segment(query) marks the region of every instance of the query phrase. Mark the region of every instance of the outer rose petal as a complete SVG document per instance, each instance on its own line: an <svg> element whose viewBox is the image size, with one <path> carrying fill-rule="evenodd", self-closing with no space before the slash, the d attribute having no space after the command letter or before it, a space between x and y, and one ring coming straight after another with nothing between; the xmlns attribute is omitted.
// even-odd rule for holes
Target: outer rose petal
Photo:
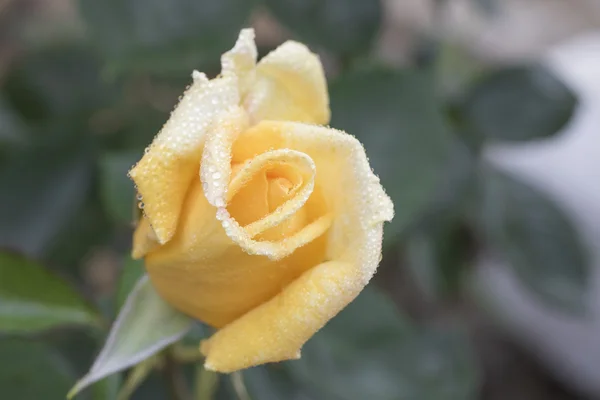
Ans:
<svg viewBox="0 0 600 400"><path fill-rule="evenodd" d="M207 358L206 367L221 372L228 372L267 362L279 361L299 357L301 346L330 319L358 295L374 274L380 259L383 221L391 220L393 213L393 206L371 169L361 144L353 137L342 132L327 128L296 123L269 121L264 121L241 135L234 144L233 161L238 162L255 157L270 148L291 148L308 154L316 164L316 180L333 214L333 222L328 232L326 258L333 261L323 263L308 270L274 297L224 327L201 346Z"/></svg>
<svg viewBox="0 0 600 400"><path fill-rule="evenodd" d="M290 41L286 42L268 54L256 65L257 51L254 42L254 31L250 29L243 29L233 49L222 56L222 75L237 75L244 107L249 113L253 122L268 119L327 124L330 118L329 101L325 75L319 58L301 43Z"/></svg>
<svg viewBox="0 0 600 400"><path fill-rule="evenodd" d="M193 83L188 89L175 109L170 118L156 137L144 156L130 172L130 176L134 181L144 204L144 215L154 230L159 243L164 244L173 237L187 191L193 179L197 179L198 168L205 136L214 118L222 112L239 103L239 96L236 77L226 76L209 82L203 74L195 73Z"/></svg>
<svg viewBox="0 0 600 400"><path fill-rule="evenodd" d="M321 264L309 270L285 288L282 292L220 330L201 345L201 350L206 357L205 368L225 373L265 363L300 358L301 346L358 295L364 286L360 269L348 262L330 261ZM382 223L372 233L381 235Z"/></svg>
<svg viewBox="0 0 600 400"><path fill-rule="evenodd" d="M266 119L282 120L323 124L328 124L330 116L329 100L324 72L319 58L301 43L288 41L264 57L258 64L256 71L256 79L248 94L244 98L244 104L254 121L260 121Z"/></svg>

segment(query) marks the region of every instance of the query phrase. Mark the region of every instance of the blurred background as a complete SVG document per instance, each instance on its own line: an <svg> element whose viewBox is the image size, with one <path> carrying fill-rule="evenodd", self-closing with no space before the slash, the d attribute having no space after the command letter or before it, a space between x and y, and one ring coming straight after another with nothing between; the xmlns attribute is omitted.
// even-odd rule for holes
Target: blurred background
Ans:
<svg viewBox="0 0 600 400"><path fill-rule="evenodd" d="M207 376L194 362L184 363L165 352L140 375L118 374L99 382L76 398L95 400L123 399L358 400L549 400L600 399L600 51L600 3L591 0L0 0L0 399L60 399L89 368L106 337L108 326L144 267L129 259L135 191L126 174L164 123L195 69L217 75L221 53L232 47L241 27L254 26L261 56L289 38L305 42L322 57L330 87L332 126L354 134L365 144L373 167L396 205L396 218L386 226L383 261L373 282L366 291L307 344L299 361L250 369L236 378ZM199 325L183 342L195 345L205 332Z"/></svg>

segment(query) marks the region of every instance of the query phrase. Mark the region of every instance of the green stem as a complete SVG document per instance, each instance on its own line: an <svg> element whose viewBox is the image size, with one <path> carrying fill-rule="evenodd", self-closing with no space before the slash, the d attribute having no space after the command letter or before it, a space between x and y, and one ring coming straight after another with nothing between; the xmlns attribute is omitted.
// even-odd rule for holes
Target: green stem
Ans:
<svg viewBox="0 0 600 400"><path fill-rule="evenodd" d="M192 400L193 398L181 369L181 365L176 361L172 355L167 353L165 359L164 376L168 384L171 394L173 400Z"/></svg>
<svg viewBox="0 0 600 400"><path fill-rule="evenodd" d="M213 400L218 386L219 377L217 373L205 369L201 363L196 366L195 398L195 400Z"/></svg>

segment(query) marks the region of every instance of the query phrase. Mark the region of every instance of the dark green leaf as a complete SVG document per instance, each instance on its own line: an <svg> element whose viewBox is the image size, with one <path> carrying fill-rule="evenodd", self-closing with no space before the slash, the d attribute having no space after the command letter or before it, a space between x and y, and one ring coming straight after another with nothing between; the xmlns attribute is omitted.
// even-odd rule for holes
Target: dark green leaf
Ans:
<svg viewBox="0 0 600 400"><path fill-rule="evenodd" d="M134 219L133 211L135 196L135 191L133 182L128 178L127 173L136 162L142 157L138 152L131 152L129 153L111 153L103 155L100 159L100 186L101 194L105 208L113 220L123 224L131 224Z"/></svg>
<svg viewBox="0 0 600 400"><path fill-rule="evenodd" d="M63 117L70 117L77 113L85 112L90 113L96 110L104 104L115 94L105 82L101 80L99 62L89 50L74 46L55 46L31 53L22 58L7 77L5 89L9 104L26 119L32 121L39 121L50 118Z"/></svg>
<svg viewBox="0 0 600 400"><path fill-rule="evenodd" d="M111 238L114 233L114 228L104 212L100 204L100 200L93 196L89 196L86 200L85 204L78 210L73 210L73 213L64 227L61 227L60 232L57 236L52 238L50 245L44 253L44 262L56 267L68 274L80 276L81 260L93 253L101 246L105 245Z"/></svg>
<svg viewBox="0 0 600 400"><path fill-rule="evenodd" d="M251 368L243 372L244 382L252 399L269 400L279 400L283 399L290 400L319 400L318 396L308 394L312 390L293 378L287 365L270 365L268 366L262 366Z"/></svg>
<svg viewBox="0 0 600 400"><path fill-rule="evenodd" d="M519 181L491 168L486 168L482 176L482 199L479 222L481 228L486 235L492 249L505 259L525 285L541 300L563 311L581 313L583 309L590 277L590 265L587 252L581 241L574 226L558 205L539 191Z"/></svg>
<svg viewBox="0 0 600 400"><path fill-rule="evenodd" d="M377 0L366 1L362 0L266 0L267 5L272 13L285 25L297 34L301 40L314 45L320 45L330 50L343 55L362 53L369 48L380 28L382 11L381 2Z"/></svg>
<svg viewBox="0 0 600 400"><path fill-rule="evenodd" d="M3 97L0 97L0 147L9 144L21 144L27 141L27 136L28 130L25 123L22 119L12 108Z"/></svg>
<svg viewBox="0 0 600 400"><path fill-rule="evenodd" d="M571 90L550 71L540 65L528 67L518 67L500 70L486 77L469 91L463 105L468 127L485 140L510 141L522 141L543 138L551 136L558 132L569 120L577 103L576 97Z"/></svg>
<svg viewBox="0 0 600 400"><path fill-rule="evenodd" d="M66 324L98 325L98 316L81 296L66 283L37 264L12 254L0 253L0 332L34 332Z"/></svg>
<svg viewBox="0 0 600 400"><path fill-rule="evenodd" d="M245 26L255 1L243 0L178 0L166 2L159 0L153 0L141 2L133 0L109 0L105 1L79 0L80 10L91 31L93 38L110 58L108 67L114 72L133 70L157 73L191 73L192 69L217 63L221 53L232 47L239 32Z"/></svg>
<svg viewBox="0 0 600 400"><path fill-rule="evenodd" d="M0 364L0 385L2 398L13 400L54 399L63 399L74 379L73 373L66 362L62 359L60 355L44 345L39 343L22 339L1 339L0 344L0 359L6 361Z"/></svg>
<svg viewBox="0 0 600 400"><path fill-rule="evenodd" d="M71 219L76 211L83 206L89 187L92 170L92 161L86 148L79 146L43 147L14 154L6 163L6 167L0 173L0 202L1 206L0 211L0 245L17 250L29 255L41 256L61 230Z"/></svg>
<svg viewBox="0 0 600 400"><path fill-rule="evenodd" d="M180 339L191 328L192 320L188 317L175 310L162 300L150 283L148 277L144 276L138 282L131 292L112 327L110 333L102 350L86 376L79 380L69 393L69 399L88 386L116 372L124 370L149 358L167 346Z"/></svg>
<svg viewBox="0 0 600 400"><path fill-rule="evenodd" d="M121 385L122 378L119 374L115 374L105 378L91 386L90 390L92 394L91 396L92 400L112 400L116 399Z"/></svg>
<svg viewBox="0 0 600 400"><path fill-rule="evenodd" d="M302 400L313 399L358 400L370 399L389 400L468 400L476 398L477 379L469 347L463 335L452 329L426 328L416 328L396 312L394 305L370 286L352 303L303 346L301 359L267 367L252 369L246 372L246 385L254 396L265 400L283 398Z"/></svg>
<svg viewBox="0 0 600 400"><path fill-rule="evenodd" d="M396 214L391 224L386 224L387 232L393 235L403 232L430 203L455 148L434 98L431 76L427 73L415 70L396 71L376 69L357 72L342 77L331 84L332 126L354 135L364 144L372 166L379 176L384 187L394 202Z"/></svg>
<svg viewBox="0 0 600 400"><path fill-rule="evenodd" d="M463 220L462 209L457 207L459 209L451 209L433 215L427 223L422 224L403 239L405 262L422 294L431 301L438 301L458 294L462 288L464 275L468 268L472 263L475 251L475 239ZM461 186L457 186L453 189L458 190Z"/></svg>

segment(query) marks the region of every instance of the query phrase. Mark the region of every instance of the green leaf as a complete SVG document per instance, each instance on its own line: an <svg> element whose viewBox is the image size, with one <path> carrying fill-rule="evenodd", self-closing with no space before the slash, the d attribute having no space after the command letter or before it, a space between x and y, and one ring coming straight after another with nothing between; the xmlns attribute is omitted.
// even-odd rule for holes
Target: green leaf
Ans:
<svg viewBox="0 0 600 400"><path fill-rule="evenodd" d="M117 396L119 392L121 386L122 378L119 374L114 374L99 381L94 384L90 387L91 395L92 400L114 400Z"/></svg>
<svg viewBox="0 0 600 400"><path fill-rule="evenodd" d="M100 159L100 186L101 194L104 206L108 213L114 221L124 224L131 224L134 218L133 211L135 196L135 191L133 182L128 178L127 173L136 162L142 157L138 152L129 152L127 153L112 153L104 154Z"/></svg>
<svg viewBox="0 0 600 400"><path fill-rule="evenodd" d="M202 364L198 363L195 368L194 396L195 400L210 400L214 399L218 388L220 376L219 374L213 371L206 370Z"/></svg>
<svg viewBox="0 0 600 400"><path fill-rule="evenodd" d="M480 206L479 227L485 235L492 250L505 259L525 286L536 296L547 304L565 312L580 313L584 311L591 270L589 255L575 228L559 206L541 192L514 178L488 167L482 173L482 197Z"/></svg>
<svg viewBox="0 0 600 400"><path fill-rule="evenodd" d="M203 65L215 65L222 53L232 47L240 30L247 22L255 1L243 0L174 0L167 3L160 0L152 0L141 2L133 0L109 0L105 1L79 0L80 11L89 28L94 40L109 58L109 67L112 72L136 71L163 74L189 74L195 68L204 69Z"/></svg>
<svg viewBox="0 0 600 400"><path fill-rule="evenodd" d="M279 400L283 399L290 400L316 400L320 399L314 391L294 379L287 365L269 365L267 366L261 366L248 369L243 372L244 382L252 399L269 400Z"/></svg>
<svg viewBox="0 0 600 400"><path fill-rule="evenodd" d="M438 185L455 149L453 141L446 128L442 114L437 108L430 73L416 70L398 70L368 69L343 76L332 83L330 88L332 116L331 126L354 135L364 144L372 166L395 205L395 216L392 222L386 225L387 238L401 233L423 213L431 203Z"/></svg>
<svg viewBox="0 0 600 400"><path fill-rule="evenodd" d="M28 139L27 135L29 134L27 126L20 116L12 109L3 96L0 96L0 147L3 147L7 145L24 144Z"/></svg>
<svg viewBox="0 0 600 400"><path fill-rule="evenodd" d="M159 354L146 359L136 365L132 368L117 395L115 399L122 400L129 400L133 394L148 377L153 370L160 364L161 358Z"/></svg>
<svg viewBox="0 0 600 400"><path fill-rule="evenodd" d="M55 351L41 343L18 338L0 339L0 359L4 361L0 366L0 386L3 398L13 400L54 399L63 399L74 379L72 371L64 359Z"/></svg>
<svg viewBox="0 0 600 400"><path fill-rule="evenodd" d="M469 346L461 332L453 329L427 328L416 328L397 312L393 304L372 287L367 287L360 296L304 345L301 359L267 367L260 367L246 371L246 385L252 397L266 400L279 398L310 399L361 400L367 399L390 400L402 399L407 400L465 400L474 399L477 391L477 377Z"/></svg>
<svg viewBox="0 0 600 400"><path fill-rule="evenodd" d="M382 16L382 6L379 0L366 1L362 0L266 0L266 4L279 21L289 28L299 36L301 40L313 45L319 45L339 54L348 55L356 55L368 50L380 28Z"/></svg>
<svg viewBox="0 0 600 400"><path fill-rule="evenodd" d="M40 256L52 245L58 234L71 220L74 214L83 206L90 186L92 166L88 149L78 144L74 146L64 146L58 148L41 146L37 148L12 154L5 167L0 173L0 202L1 206L0 211L0 246L11 248L29 255Z"/></svg>
<svg viewBox="0 0 600 400"><path fill-rule="evenodd" d="M117 92L100 78L100 62L88 48L69 45L60 45L46 48L25 54L11 70L7 78L5 88L8 103L26 120L36 122L58 117L72 118L75 114L90 114L99 109L110 101Z"/></svg>
<svg viewBox="0 0 600 400"><path fill-rule="evenodd" d="M71 398L87 386L109 375L130 367L145 360L167 346L180 339L191 328L192 320L188 317L175 310L159 297L146 275L138 281L121 310L114 324L103 348L87 375L82 378L70 391L68 397Z"/></svg>
<svg viewBox="0 0 600 400"><path fill-rule="evenodd" d="M26 333L35 332L59 326L74 324L78 325L99 326L99 316L81 296L69 285L39 265L14 254L0 253L0 333Z"/></svg>
<svg viewBox="0 0 600 400"><path fill-rule="evenodd" d="M79 276L82 260L97 248L109 242L115 233L114 227L104 212L97 196L89 196L81 208L73 211L67 223L60 227L60 233L52 238L47 248L44 252L44 262L50 265L57 266L57 269L70 275Z"/></svg>
<svg viewBox="0 0 600 400"><path fill-rule="evenodd" d="M472 263L475 253L475 245L474 240L460 209L435 214L429 223L424 223L405 237L403 241L405 262L418 288L427 300L435 302L454 297L460 293L463 286L465 274Z"/></svg>
<svg viewBox="0 0 600 400"><path fill-rule="evenodd" d="M541 65L526 67L517 67L500 70L486 77L476 84L466 95L463 106L463 113L469 128L485 140L504 141L523 141L544 138L554 135L568 122L578 102L573 92L549 70Z"/></svg>

